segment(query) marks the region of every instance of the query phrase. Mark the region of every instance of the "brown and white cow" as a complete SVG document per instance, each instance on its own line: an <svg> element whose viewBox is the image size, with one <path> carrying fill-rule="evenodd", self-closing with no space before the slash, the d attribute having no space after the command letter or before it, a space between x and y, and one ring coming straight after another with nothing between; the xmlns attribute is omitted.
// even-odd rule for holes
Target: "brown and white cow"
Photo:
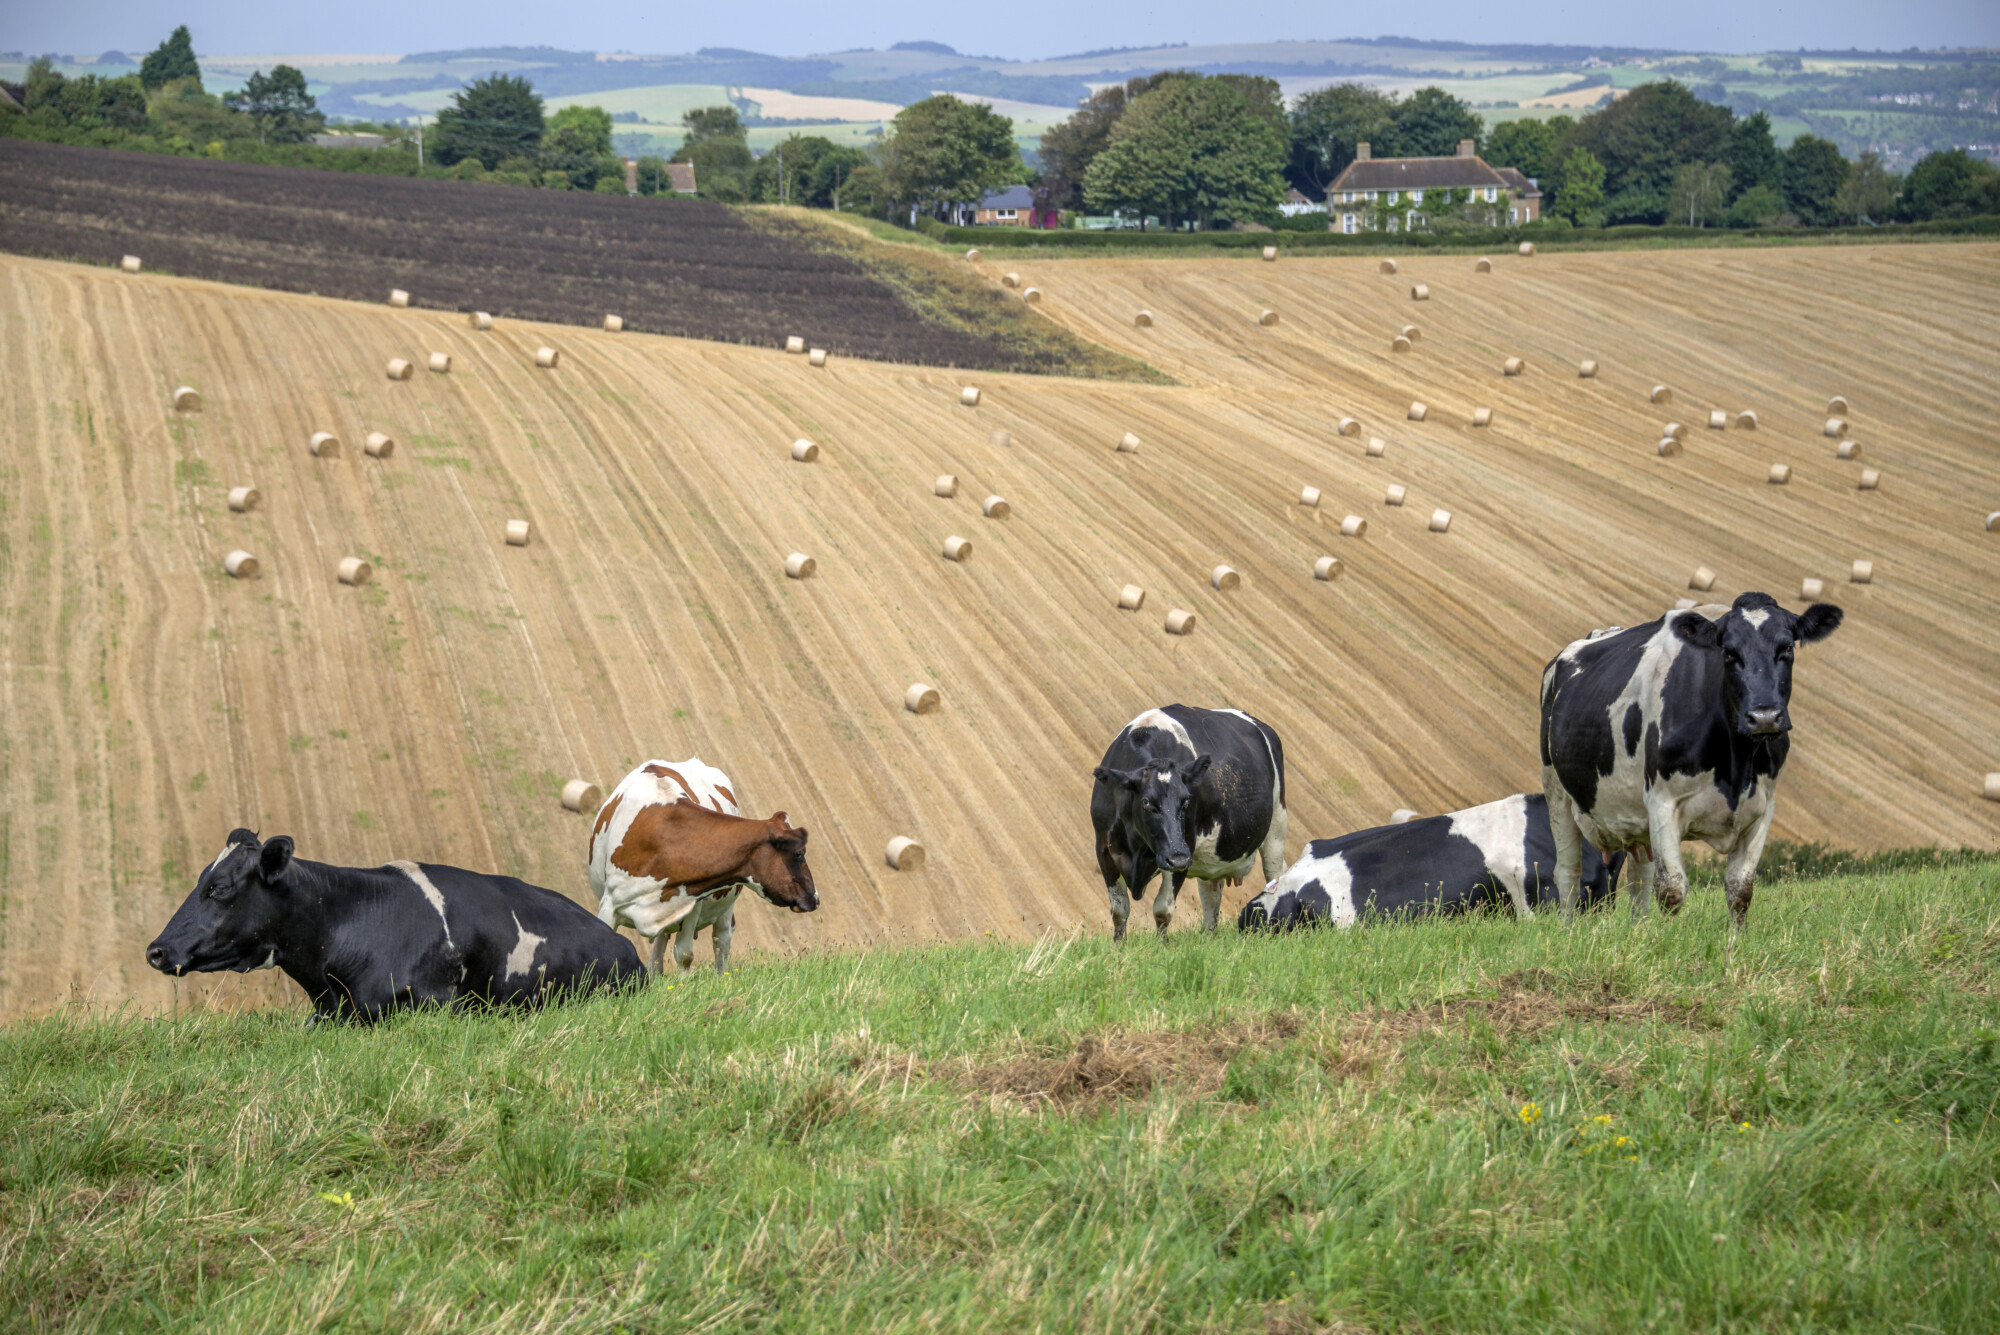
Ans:
<svg viewBox="0 0 2000 1335"><path fill-rule="evenodd" d="M599 810L591 835L588 864L590 884L598 899L598 917L608 926L628 925L652 943L651 966L658 973L663 967L669 928L679 927L673 938L676 964L684 972L692 968L695 935L709 927L717 970L726 972L736 899L746 885L774 905L802 914L815 911L819 902L805 855L807 830L790 826L783 811L764 821L741 817L728 775L696 758L677 763L649 760L624 778Z"/></svg>

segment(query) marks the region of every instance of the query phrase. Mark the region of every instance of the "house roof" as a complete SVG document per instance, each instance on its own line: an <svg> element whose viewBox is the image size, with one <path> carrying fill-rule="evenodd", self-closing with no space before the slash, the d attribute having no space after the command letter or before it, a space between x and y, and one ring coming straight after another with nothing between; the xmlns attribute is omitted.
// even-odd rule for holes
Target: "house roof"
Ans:
<svg viewBox="0 0 2000 1335"><path fill-rule="evenodd" d="M1501 167L1493 169L1506 184L1512 194L1518 198L1529 198L1540 197L1541 192L1533 180L1524 176L1519 170L1512 167Z"/></svg>
<svg viewBox="0 0 2000 1335"><path fill-rule="evenodd" d="M1506 181L1478 157L1427 157L1423 158L1391 158L1358 160L1350 164L1328 188L1329 194L1339 191L1482 188L1506 188Z"/></svg>
<svg viewBox="0 0 2000 1335"><path fill-rule="evenodd" d="M978 207L982 210L1011 209L1032 209L1034 205L1032 191L1025 185L1012 185L998 191L989 191L982 196Z"/></svg>
<svg viewBox="0 0 2000 1335"><path fill-rule="evenodd" d="M1291 204L1313 203L1310 199L1295 188L1287 188L1284 203Z"/></svg>
<svg viewBox="0 0 2000 1335"><path fill-rule="evenodd" d="M673 190L677 193L690 194L697 193L697 188L694 163L675 163L669 162L665 166Z"/></svg>

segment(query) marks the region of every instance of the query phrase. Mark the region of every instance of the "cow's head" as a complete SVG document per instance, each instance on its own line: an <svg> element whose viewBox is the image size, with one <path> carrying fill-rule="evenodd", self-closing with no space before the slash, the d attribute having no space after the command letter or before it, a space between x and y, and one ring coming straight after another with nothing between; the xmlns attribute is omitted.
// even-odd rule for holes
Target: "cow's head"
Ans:
<svg viewBox="0 0 2000 1335"><path fill-rule="evenodd" d="M1148 761L1137 769L1122 771L1099 765L1094 772L1098 781L1133 795L1136 831L1151 849L1157 865L1166 872L1184 872L1193 860L1186 823L1194 790L1210 767L1212 755L1202 754L1180 765L1166 759Z"/></svg>
<svg viewBox="0 0 2000 1335"><path fill-rule="evenodd" d="M748 880L753 889L769 903L796 913L809 913L818 909L819 903L812 875L805 856L808 833L807 829L790 827L785 812L779 812L764 823L767 833L753 848L747 862Z"/></svg>
<svg viewBox="0 0 2000 1335"><path fill-rule="evenodd" d="M196 886L158 937L150 945L145 956L150 966L169 974L230 970L244 972L275 965L282 921L287 917L294 841L283 835L261 844L256 833L245 829L233 830L222 853L199 875Z"/></svg>
<svg viewBox="0 0 2000 1335"><path fill-rule="evenodd" d="M1840 626L1844 614L1838 606L1816 603L1796 615L1782 608L1766 593L1746 593L1737 598L1728 614L1715 623L1702 616L1684 614L1675 619L1675 633L1689 645L1721 652L1724 670L1724 707L1726 720L1740 736L1768 740L1791 730L1788 708L1791 691L1794 645L1822 640Z"/></svg>

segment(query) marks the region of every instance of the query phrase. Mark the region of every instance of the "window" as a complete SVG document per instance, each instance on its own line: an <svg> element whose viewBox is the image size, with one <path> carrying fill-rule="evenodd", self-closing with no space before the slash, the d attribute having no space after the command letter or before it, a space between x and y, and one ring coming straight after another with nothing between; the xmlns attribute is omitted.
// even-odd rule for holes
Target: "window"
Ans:
<svg viewBox="0 0 2000 1335"><path fill-rule="evenodd" d="M1343 224L1342 229L1345 234L1357 234L1357 216L1352 213L1345 213L1343 217Z"/></svg>
<svg viewBox="0 0 2000 1335"><path fill-rule="evenodd" d="M1007 220L1009 221L1018 219L1018 210L1009 208L1011 209L1001 209L996 211L996 217L1001 220Z"/></svg>
<svg viewBox="0 0 2000 1335"><path fill-rule="evenodd" d="M1519 222L1519 210L1516 208L1510 208L1509 213L1509 221L1510 225L1515 224Z"/></svg>
<svg viewBox="0 0 2000 1335"><path fill-rule="evenodd" d="M1376 201L1378 196L1378 192L1372 190L1365 193L1367 201L1372 202Z"/></svg>
<svg viewBox="0 0 2000 1335"><path fill-rule="evenodd" d="M1392 205L1399 202L1400 192L1391 190L1393 191L1386 192L1386 202Z"/></svg>
<svg viewBox="0 0 2000 1335"><path fill-rule="evenodd" d="M1497 201L1497 188L1489 186L1485 190L1485 202L1492 203Z"/></svg>
<svg viewBox="0 0 2000 1335"><path fill-rule="evenodd" d="M1424 199L1424 191L1420 190L1411 190L1410 197L1413 204L1421 204Z"/></svg>

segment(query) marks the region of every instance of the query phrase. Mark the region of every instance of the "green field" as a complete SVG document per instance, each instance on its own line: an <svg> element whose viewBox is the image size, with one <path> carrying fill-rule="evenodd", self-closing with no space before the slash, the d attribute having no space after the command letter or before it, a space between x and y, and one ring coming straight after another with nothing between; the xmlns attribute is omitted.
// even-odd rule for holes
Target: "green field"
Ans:
<svg viewBox="0 0 2000 1335"><path fill-rule="evenodd" d="M1760 891L1749 934L1733 953L1712 883L1677 920L1484 918L1272 939L1180 934L1112 949L1100 923L1033 947L979 943L776 959L526 1018L417 1015L374 1030L304 1028L301 1013L49 1019L0 1029L0 1328L11 1330L1149 1330L1261 1331L1992 1330L2000 1297L2000 998L2000 860L1877 876L1779 882Z"/></svg>

